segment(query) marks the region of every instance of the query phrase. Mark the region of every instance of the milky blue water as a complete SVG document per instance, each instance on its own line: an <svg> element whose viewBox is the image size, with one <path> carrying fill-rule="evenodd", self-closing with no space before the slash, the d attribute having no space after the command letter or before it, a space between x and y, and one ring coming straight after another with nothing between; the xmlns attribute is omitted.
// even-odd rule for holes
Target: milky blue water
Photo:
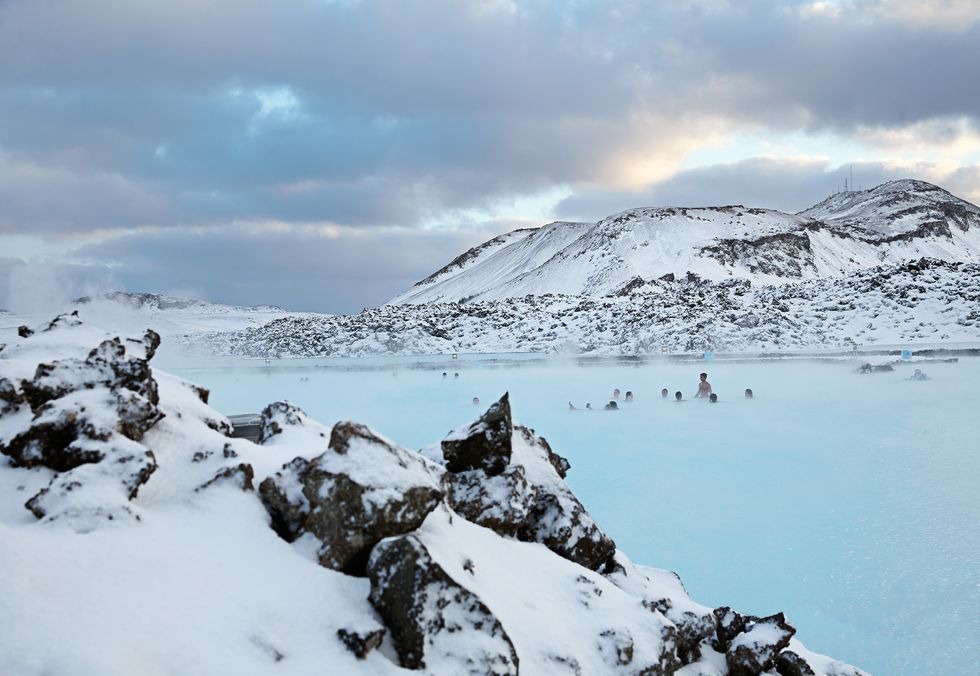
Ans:
<svg viewBox="0 0 980 676"><path fill-rule="evenodd" d="M784 610L808 647L881 674L977 674L980 640L980 358L965 358L956 363L918 364L933 380L907 382L912 366L900 365L894 373L856 375L856 363L811 361L679 363L655 360L641 363L555 361L500 364L473 361L419 360L248 363L170 364L169 369L212 389L212 404L227 414L257 412L270 401L286 398L326 424L347 418L363 422L411 449L430 443L482 412L470 402L477 395L485 406L509 389L515 418L534 428L573 464L567 480L599 523L634 561L677 571L695 600L759 615ZM660 387L692 396L703 367L720 398L719 404L661 401ZM636 393L636 401L616 412L568 410L567 401L601 407L615 387ZM746 386L754 389L754 400L742 399Z"/></svg>

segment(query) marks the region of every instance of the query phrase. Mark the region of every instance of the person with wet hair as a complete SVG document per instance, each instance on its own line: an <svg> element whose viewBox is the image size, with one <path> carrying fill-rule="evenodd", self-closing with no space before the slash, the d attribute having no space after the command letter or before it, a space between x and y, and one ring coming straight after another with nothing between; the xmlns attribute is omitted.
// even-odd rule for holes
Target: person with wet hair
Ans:
<svg viewBox="0 0 980 676"><path fill-rule="evenodd" d="M618 405L616 401L610 400L604 407L605 410L618 410Z"/></svg>
<svg viewBox="0 0 980 676"><path fill-rule="evenodd" d="M447 378L447 372L442 372L442 376L443 378Z"/></svg>
<svg viewBox="0 0 980 676"><path fill-rule="evenodd" d="M625 400L626 402L630 402L634 401L634 396L632 391L627 391L625 394Z"/></svg>
<svg viewBox="0 0 980 676"><path fill-rule="evenodd" d="M669 392L667 388L662 388L661 393L661 397L665 399L669 398Z"/></svg>
<svg viewBox="0 0 980 676"><path fill-rule="evenodd" d="M712 403L717 403L718 399L718 397L716 393L711 393L709 396L709 402Z"/></svg>
<svg viewBox="0 0 980 676"><path fill-rule="evenodd" d="M751 388L746 388L744 394L745 398L748 399L753 399L753 392Z"/></svg>
<svg viewBox="0 0 980 676"><path fill-rule="evenodd" d="M617 388L615 388L612 395L614 400L618 400L620 397L621 391Z"/></svg>
<svg viewBox="0 0 980 676"><path fill-rule="evenodd" d="M712 392L711 384L707 380L707 373L703 372L700 375L700 380L697 392L693 398L708 398Z"/></svg>
<svg viewBox="0 0 980 676"><path fill-rule="evenodd" d="M472 402L473 405L479 405L480 403L480 401L478 397L473 397Z"/></svg>
<svg viewBox="0 0 980 676"><path fill-rule="evenodd" d="M675 395L675 401L680 402L684 401L683 400L683 396L681 391L676 391L674 397Z"/></svg>
<svg viewBox="0 0 980 676"><path fill-rule="evenodd" d="M454 373L454 378L459 378L459 373L457 372Z"/></svg>

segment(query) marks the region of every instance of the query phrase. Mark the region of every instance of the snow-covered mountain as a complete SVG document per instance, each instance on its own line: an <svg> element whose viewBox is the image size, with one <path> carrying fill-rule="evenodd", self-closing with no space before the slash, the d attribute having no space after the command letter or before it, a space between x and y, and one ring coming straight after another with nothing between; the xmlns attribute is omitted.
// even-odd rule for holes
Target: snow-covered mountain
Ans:
<svg viewBox="0 0 980 676"><path fill-rule="evenodd" d="M646 282L666 275L683 276L690 272L708 280L743 279L772 284L843 275L858 270L925 257L954 262L980 262L980 208L922 181L903 180L889 182L870 190L840 193L797 215L737 205L708 208L659 207L631 209L590 224L558 222L533 230L519 230L496 238L461 255L450 264L390 301L389 305L481 301L547 294L602 296L615 293L637 278Z"/></svg>
<svg viewBox="0 0 980 676"><path fill-rule="evenodd" d="M209 391L151 367L161 336L150 329L133 338L107 334L67 314L25 332L0 350L0 612L0 673L13 675L146 673L173 674L458 674L763 675L863 676L863 671L806 649L781 611L762 618L692 601L675 573L634 564L589 514L564 480L571 466L539 434L514 422L506 393L480 417L419 452L408 450L351 420L325 427L291 404L276 401L262 410L258 441L234 437L230 420L208 405Z"/></svg>

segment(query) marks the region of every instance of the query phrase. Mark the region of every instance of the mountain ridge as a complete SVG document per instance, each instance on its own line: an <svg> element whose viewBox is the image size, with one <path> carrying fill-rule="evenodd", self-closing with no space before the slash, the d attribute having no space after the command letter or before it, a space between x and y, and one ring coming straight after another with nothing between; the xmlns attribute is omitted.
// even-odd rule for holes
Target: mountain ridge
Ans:
<svg viewBox="0 0 980 676"><path fill-rule="evenodd" d="M550 293L601 297L613 293L635 278L649 280L666 275L682 276L689 272L714 281L734 278L776 284L823 277L841 277L847 273L884 264L899 264L924 257L955 262L980 262L980 208L934 185L910 179L887 182L869 190L838 193L797 214L740 205L713 207L644 207L627 209L590 224L558 221L533 230L522 229L503 234L461 254L450 264L389 301L390 305L501 299ZM553 252L546 261L538 254ZM452 265L452 275L440 274Z"/></svg>

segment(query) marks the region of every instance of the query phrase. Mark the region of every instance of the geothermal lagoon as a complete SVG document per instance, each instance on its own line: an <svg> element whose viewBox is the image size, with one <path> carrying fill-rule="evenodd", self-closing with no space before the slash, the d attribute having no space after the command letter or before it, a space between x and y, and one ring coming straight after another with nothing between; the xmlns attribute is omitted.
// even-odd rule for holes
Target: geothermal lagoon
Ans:
<svg viewBox="0 0 980 676"><path fill-rule="evenodd" d="M341 360L212 360L205 363L171 358L157 365L212 390L211 404L226 414L257 412L271 401L288 400L325 424L350 418L414 449L437 442L450 430L476 417L505 391L509 391L515 419L533 428L573 464L567 481L597 521L636 562L677 571L692 596L705 604L728 605L761 615L783 610L812 648L879 674L973 673L980 632L980 490L980 391L980 357L965 357L956 362L897 363L893 372L858 374L855 369L870 358L683 361L467 356L441 357ZM703 369L721 399L715 404L691 400ZM602 411L614 388L636 394L617 411ZM908 381L915 367L927 372L930 381ZM673 402L676 389L684 392L684 403ZM753 388L753 400L743 399L744 388ZM659 396L664 386L672 393L668 401Z"/></svg>

